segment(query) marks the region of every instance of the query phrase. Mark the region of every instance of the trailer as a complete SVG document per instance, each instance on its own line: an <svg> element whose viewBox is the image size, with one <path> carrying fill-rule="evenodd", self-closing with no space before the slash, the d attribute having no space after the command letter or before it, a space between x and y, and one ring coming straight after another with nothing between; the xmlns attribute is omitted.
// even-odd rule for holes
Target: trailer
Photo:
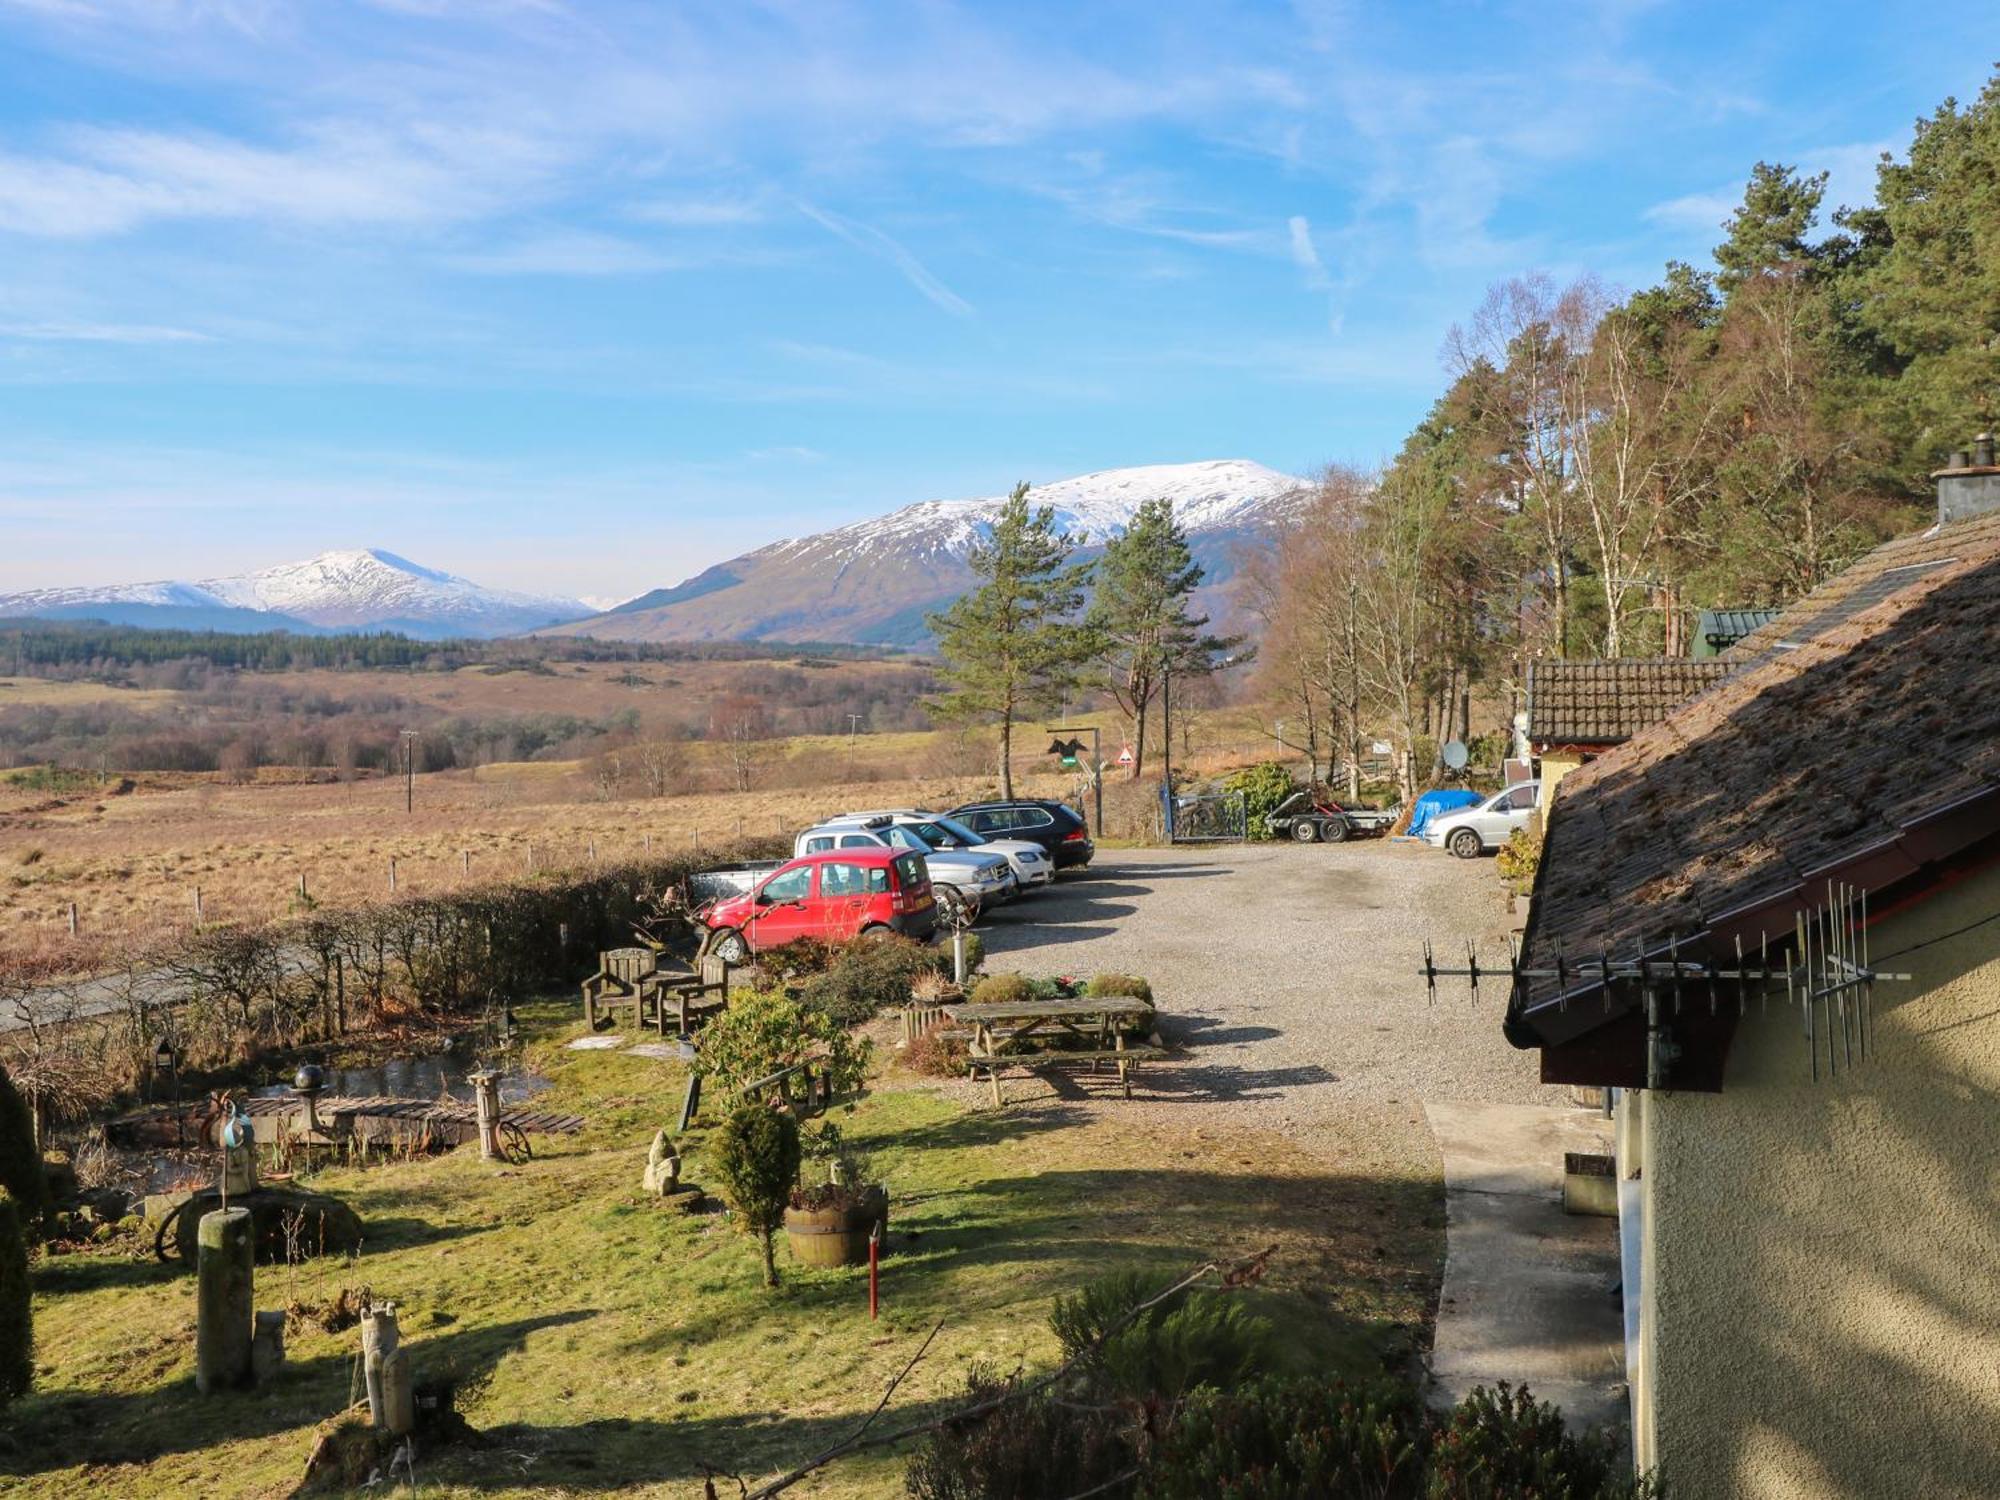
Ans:
<svg viewBox="0 0 2000 1500"><path fill-rule="evenodd" d="M1350 838L1383 834L1400 815L1401 809L1347 808L1331 800L1318 798L1310 790L1299 790L1278 805L1266 819L1275 836L1289 838L1299 843L1341 842Z"/></svg>

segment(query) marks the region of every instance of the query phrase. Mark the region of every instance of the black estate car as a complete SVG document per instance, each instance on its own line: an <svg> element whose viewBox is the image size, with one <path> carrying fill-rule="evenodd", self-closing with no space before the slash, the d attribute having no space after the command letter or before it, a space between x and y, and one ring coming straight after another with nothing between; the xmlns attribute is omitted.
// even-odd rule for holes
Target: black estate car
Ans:
<svg viewBox="0 0 2000 1500"><path fill-rule="evenodd" d="M950 815L984 836L999 838L1030 840L1047 849L1057 869L1087 866L1095 852L1084 817L1069 805L1055 800L1023 798L973 803L953 809Z"/></svg>

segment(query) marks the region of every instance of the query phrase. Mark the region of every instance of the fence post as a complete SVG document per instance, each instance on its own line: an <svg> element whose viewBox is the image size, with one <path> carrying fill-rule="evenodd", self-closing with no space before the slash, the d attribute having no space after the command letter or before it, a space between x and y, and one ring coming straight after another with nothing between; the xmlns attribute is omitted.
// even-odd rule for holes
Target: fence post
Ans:
<svg viewBox="0 0 2000 1500"><path fill-rule="evenodd" d="M388 863L388 884L390 892L394 893L397 888L397 865L396 858L391 856Z"/></svg>
<svg viewBox="0 0 2000 1500"><path fill-rule="evenodd" d="M68 905L68 923L69 933L73 938L78 932L78 910L76 902L72 901Z"/></svg>
<svg viewBox="0 0 2000 1500"><path fill-rule="evenodd" d="M462 856L462 873L469 875L470 869L470 849L461 850Z"/></svg>
<svg viewBox="0 0 2000 1500"><path fill-rule="evenodd" d="M200 928L204 921L202 890L198 885L194 887L193 894L196 927Z"/></svg>

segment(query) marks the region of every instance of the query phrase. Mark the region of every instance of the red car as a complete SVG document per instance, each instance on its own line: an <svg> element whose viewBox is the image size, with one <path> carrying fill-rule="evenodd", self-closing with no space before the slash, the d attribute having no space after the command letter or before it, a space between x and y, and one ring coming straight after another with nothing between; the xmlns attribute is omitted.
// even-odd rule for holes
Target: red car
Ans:
<svg viewBox="0 0 2000 1500"><path fill-rule="evenodd" d="M713 933L707 950L733 964L746 961L750 953L802 939L842 942L861 936L896 933L920 940L929 939L935 926L936 908L926 863L922 854L894 847L840 849L807 855L778 867L746 893L718 900L702 917Z"/></svg>

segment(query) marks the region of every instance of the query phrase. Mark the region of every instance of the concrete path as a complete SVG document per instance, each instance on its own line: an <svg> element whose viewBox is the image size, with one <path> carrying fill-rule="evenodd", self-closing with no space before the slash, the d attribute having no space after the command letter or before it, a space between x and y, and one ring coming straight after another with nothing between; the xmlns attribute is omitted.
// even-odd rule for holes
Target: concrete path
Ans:
<svg viewBox="0 0 2000 1500"><path fill-rule="evenodd" d="M1443 1157L1447 1208L1447 1256L1431 1368L1437 1405L1455 1403L1477 1385L1495 1386L1503 1379L1559 1406L1574 1426L1598 1426L1626 1420L1621 1307L1611 1292L1619 1277L1617 1227L1614 1219L1566 1215L1560 1206L1563 1152L1609 1150L1610 1122L1585 1109L1531 1105L1427 1102L1424 1107Z"/></svg>

